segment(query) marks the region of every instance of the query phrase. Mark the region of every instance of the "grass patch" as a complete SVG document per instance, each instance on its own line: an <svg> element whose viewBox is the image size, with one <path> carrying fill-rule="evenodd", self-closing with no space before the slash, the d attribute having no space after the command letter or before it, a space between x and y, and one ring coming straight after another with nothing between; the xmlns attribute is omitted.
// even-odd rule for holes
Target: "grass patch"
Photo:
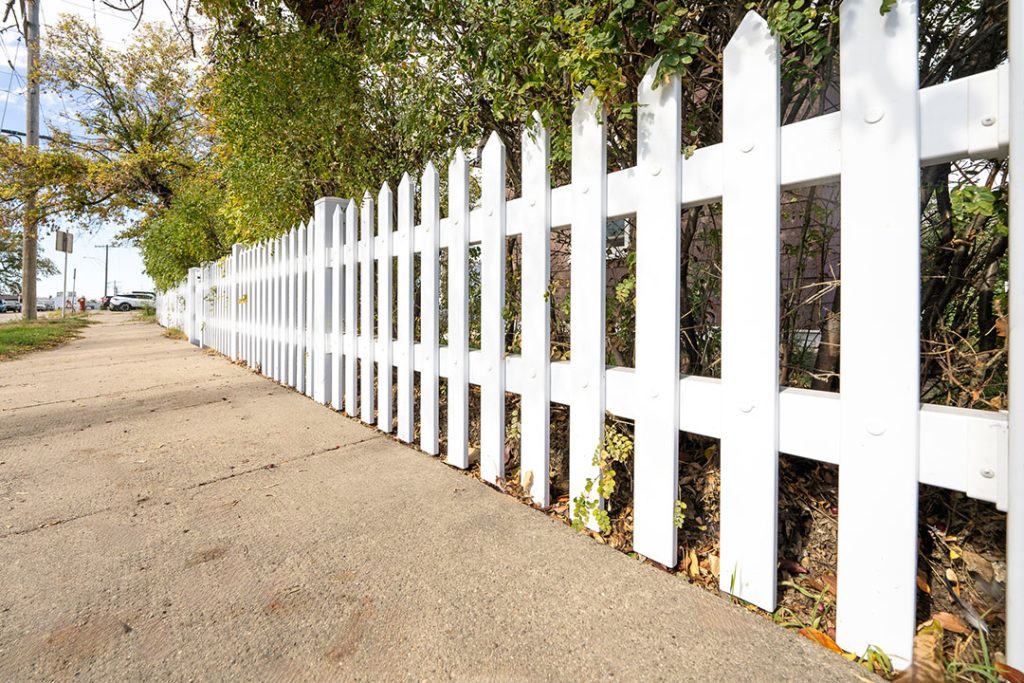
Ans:
<svg viewBox="0 0 1024 683"><path fill-rule="evenodd" d="M155 323L156 317L155 308L151 307L146 307L137 310L134 316L136 320L147 321L154 321Z"/></svg>
<svg viewBox="0 0 1024 683"><path fill-rule="evenodd" d="M33 321L22 321L0 324L0 361L10 359L28 352L56 347L78 336L81 329L90 324L90 320L84 316L73 316L65 318L44 318Z"/></svg>

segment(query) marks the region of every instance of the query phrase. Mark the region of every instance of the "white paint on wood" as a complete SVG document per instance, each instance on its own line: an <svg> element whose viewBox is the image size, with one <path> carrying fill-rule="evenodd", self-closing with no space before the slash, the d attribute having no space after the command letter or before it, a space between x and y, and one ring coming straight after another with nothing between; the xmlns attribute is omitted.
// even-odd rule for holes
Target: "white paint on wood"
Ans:
<svg viewBox="0 0 1024 683"><path fill-rule="evenodd" d="M439 179L434 165L428 162L422 177L421 206L421 218L424 240L421 255L420 282L420 302L422 365L420 373L420 449L432 455L438 454L439 418L439 384L438 373L439 351L439 234L440 230Z"/></svg>
<svg viewBox="0 0 1024 683"><path fill-rule="evenodd" d="M357 385L358 381L357 370L358 347L357 326L357 292L358 250L357 231L359 211L355 201L351 201L346 207L345 238L344 254L345 258L345 334L345 412L352 417L357 416Z"/></svg>
<svg viewBox="0 0 1024 683"><path fill-rule="evenodd" d="M331 267L331 362L331 404L333 409L341 410L343 406L343 382L344 376L343 341L344 289L343 285L344 253L345 207L344 203L340 203L332 208L331 226L332 234Z"/></svg>
<svg viewBox="0 0 1024 683"><path fill-rule="evenodd" d="M905 665L911 661L915 620L918 475L920 229L917 4L912 0L899 0L883 17L874 0L844 0L840 15L842 142L841 213L842 295L841 412L839 488L837 643L845 649L861 654L869 645L877 646Z"/></svg>
<svg viewBox="0 0 1024 683"><path fill-rule="evenodd" d="M723 179L722 256L722 424L735 425L722 433L720 453L722 479L720 589L769 611L775 611L777 572L777 519L779 412L779 282L780 196L779 115L780 97L778 45L766 22L754 12L748 13L724 51L723 160L734 170Z"/></svg>
<svg viewBox="0 0 1024 683"><path fill-rule="evenodd" d="M481 347L485 368L481 383L480 452L480 470L482 479L492 484L504 476L505 422L505 402L504 325L506 234L505 195L505 147L496 133L492 133L483 150L482 163L481 198L485 215L481 246Z"/></svg>
<svg viewBox="0 0 1024 683"><path fill-rule="evenodd" d="M589 87L574 110L572 124L572 205L570 285L571 308L570 315L571 389L569 453L570 504L584 494L586 480L596 481L599 469L592 464L595 452L603 438L605 402L606 189L607 174L605 128L600 103ZM596 522L591 518L589 526L596 529Z"/></svg>
<svg viewBox="0 0 1024 683"><path fill-rule="evenodd" d="M1010 206L1009 221L1009 281L1012 285L1009 300L1009 373L1008 384L1009 406L1009 452L1004 480L1008 508L1007 531L1007 597L1006 601L1007 629L1006 642L1007 664L1024 671L1024 283L1024 170L1024 8L1019 1L1009 3L1009 42L1010 58L1008 78L1009 88L1007 110L1010 145L1009 172L1010 195L1022 203L1020 207Z"/></svg>
<svg viewBox="0 0 1024 683"><path fill-rule="evenodd" d="M361 420L365 423L374 423L374 317L374 273L373 234L375 221L373 199L367 191L363 198L363 206L361 216L361 240L359 246L361 279L360 292L360 370L361 396L360 400Z"/></svg>
<svg viewBox="0 0 1024 683"><path fill-rule="evenodd" d="M676 566L677 546L673 512L678 494L678 394L679 342L680 200L681 96L679 78L670 78L666 84L657 78L658 62L652 65L639 85L637 123L637 169L643 179L638 186L640 193L636 217L637 240L635 382L637 410L634 444L634 549L638 553L669 567Z"/></svg>
<svg viewBox="0 0 1024 683"><path fill-rule="evenodd" d="M379 191L377 208L378 230L381 241L378 257L378 287L377 291L379 352L378 359L377 426L386 433L391 433L393 416L392 405L393 329L392 279L393 229L393 197L389 186L385 183Z"/></svg>
<svg viewBox="0 0 1024 683"><path fill-rule="evenodd" d="M522 377L520 482L529 492L534 502L545 507L550 504L549 485L550 394L550 309L548 291L550 280L550 187L548 134L539 116L535 111L532 123L522 134L522 177L523 199L527 204L522 223L522 353L524 372Z"/></svg>
<svg viewBox="0 0 1024 683"><path fill-rule="evenodd" d="M399 184L396 209L397 229L395 244L397 255L397 343L395 351L397 370L397 398L398 438L407 443L412 442L414 430L413 397L413 217L414 203L412 181L408 174L404 174Z"/></svg>
<svg viewBox="0 0 1024 683"><path fill-rule="evenodd" d="M463 150L458 148L448 168L449 213L448 268L448 356L450 363L447 387L447 463L463 469L468 468L468 434L469 412L468 399L469 377L468 322L468 258L470 219L468 185L468 167Z"/></svg>

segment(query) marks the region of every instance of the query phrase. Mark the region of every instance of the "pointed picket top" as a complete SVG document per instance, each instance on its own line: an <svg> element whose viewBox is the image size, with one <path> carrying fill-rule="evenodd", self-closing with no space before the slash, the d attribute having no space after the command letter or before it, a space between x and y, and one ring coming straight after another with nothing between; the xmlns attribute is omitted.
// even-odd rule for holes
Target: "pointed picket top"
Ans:
<svg viewBox="0 0 1024 683"><path fill-rule="evenodd" d="M505 149L505 145L496 131L492 131L483 148L482 157L482 161L496 154L504 154Z"/></svg>
<svg viewBox="0 0 1024 683"><path fill-rule="evenodd" d="M773 56L777 45L777 39L772 33L766 20L755 11L751 10L747 12L743 19L724 49L724 57L727 58L734 53L750 52L755 55L757 50L767 49L766 56Z"/></svg>
<svg viewBox="0 0 1024 683"><path fill-rule="evenodd" d="M385 204L385 201L389 203L392 196L392 192L388 183L384 182L381 186L378 193L378 204Z"/></svg>
<svg viewBox="0 0 1024 683"><path fill-rule="evenodd" d="M574 109L572 118L574 127L585 123L589 121L593 122L598 114L601 106L600 100L594 95L594 91L592 87L588 86L581 97L577 101Z"/></svg>
<svg viewBox="0 0 1024 683"><path fill-rule="evenodd" d="M521 139L524 157L531 155L547 147L548 134L541 117L540 113L535 110L530 114L528 125L524 128Z"/></svg>
<svg viewBox="0 0 1024 683"><path fill-rule="evenodd" d="M465 154L462 147L457 147L451 160L448 165L449 185L452 183L452 179L462 176L467 163Z"/></svg>
<svg viewBox="0 0 1024 683"><path fill-rule="evenodd" d="M646 72L639 85L638 90L638 94L641 99L647 96L649 99L649 94L653 91L657 90L658 82L658 71L660 67L661 59L657 58L651 65Z"/></svg>
<svg viewBox="0 0 1024 683"><path fill-rule="evenodd" d="M432 161L428 161L424 168L423 174L422 174L424 190L426 192L428 187L428 183L432 183L436 188L438 180L438 174Z"/></svg>
<svg viewBox="0 0 1024 683"><path fill-rule="evenodd" d="M400 194L404 192L407 193L411 191L412 185L412 179L406 171L401 177L399 185L398 190Z"/></svg>

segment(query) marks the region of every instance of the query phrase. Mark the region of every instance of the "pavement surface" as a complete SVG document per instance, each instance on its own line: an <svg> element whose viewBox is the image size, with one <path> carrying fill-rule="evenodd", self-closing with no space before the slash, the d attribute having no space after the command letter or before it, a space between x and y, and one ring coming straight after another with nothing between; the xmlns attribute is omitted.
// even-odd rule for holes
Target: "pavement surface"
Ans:
<svg viewBox="0 0 1024 683"><path fill-rule="evenodd" d="M667 573L637 562L433 459L224 359L163 335L156 325L104 312L82 338L63 347L0 363L0 681L107 680L156 681L365 681L375 680L544 681L638 680L651 681L869 681L863 670L827 650Z"/></svg>

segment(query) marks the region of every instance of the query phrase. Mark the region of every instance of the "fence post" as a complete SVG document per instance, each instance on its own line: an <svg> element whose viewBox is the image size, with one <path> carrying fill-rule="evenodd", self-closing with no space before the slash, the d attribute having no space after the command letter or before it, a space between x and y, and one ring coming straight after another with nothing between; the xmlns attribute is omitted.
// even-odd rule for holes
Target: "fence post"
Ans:
<svg viewBox="0 0 1024 683"><path fill-rule="evenodd" d="M550 206L549 139L539 115L534 111L532 124L522 133L522 187L523 201L526 205L522 233L522 357L523 365L521 411L521 455L520 484L528 491L536 504L546 507L549 503L550 381L550 309L548 291L550 279L550 247L551 239Z"/></svg>
<svg viewBox="0 0 1024 683"><path fill-rule="evenodd" d="M606 136L601 104L589 86L574 110L572 122L572 152L571 171L572 183L570 291L574 293L570 315L571 384L570 425L570 506L585 493L586 479L596 479L599 469L592 464L595 450L603 439L605 404L606 267L607 189ZM591 517L589 527L596 530L597 522Z"/></svg>
<svg viewBox="0 0 1024 683"><path fill-rule="evenodd" d="M380 342L380 356L378 360L378 417L377 422L378 428L389 434L392 430L393 323L392 288L392 241L393 221L392 194L389 186L385 182L378 193L378 232L381 242L381 249L378 266L378 338Z"/></svg>
<svg viewBox="0 0 1024 683"><path fill-rule="evenodd" d="M777 555L779 371L780 103L778 45L764 19L749 11L724 51L723 168L729 169L723 176L722 257L722 424L729 427L723 430L720 445L721 481L721 535L720 588L771 612L776 608Z"/></svg>
<svg viewBox="0 0 1024 683"><path fill-rule="evenodd" d="M1006 644L1008 664L1024 671L1024 9L1019 2L1009 3L1009 129L1010 141L1009 172L1010 196L1018 203L1009 207L1009 283L1015 287L1009 295L1009 375L1008 386L1009 408L1009 442L1007 485L1008 516L1007 523L1007 595L1006 604L1007 626Z"/></svg>
<svg viewBox="0 0 1024 683"><path fill-rule="evenodd" d="M361 373L360 418L364 423L373 423L374 399L374 328L373 321L375 309L374 304L374 204L369 192L364 192L361 216L361 234L362 238L359 252L361 263L360 308L360 369Z"/></svg>
<svg viewBox="0 0 1024 683"><path fill-rule="evenodd" d="M413 386L414 368L413 349L413 263L414 245L413 222L413 191L411 179L406 172L402 178L398 188L396 214L397 228L396 248L397 252L397 347L396 352L398 439L409 444L413 438Z"/></svg>
<svg viewBox="0 0 1024 683"><path fill-rule="evenodd" d="M439 412L439 249L440 217L438 174L433 164L428 161L422 177L421 206L421 222L423 229L423 239L420 264L421 359L420 378L420 449L432 455L438 454Z"/></svg>
<svg viewBox="0 0 1024 683"><path fill-rule="evenodd" d="M313 326L312 330L313 346L313 399L319 403L324 404L331 402L331 368L333 361L327 344L331 310L330 300L332 279L331 266L327 258L327 251L333 235L333 213L343 201L334 197L323 197L316 200L314 205L313 270Z"/></svg>
<svg viewBox="0 0 1024 683"><path fill-rule="evenodd" d="M314 371L317 362L316 358L318 347L315 341L314 329L317 323L316 318L316 252L317 244L315 223L311 217L307 223L306 238L306 250L304 258L306 298L305 303L305 344L306 348L305 395L313 399L315 387Z"/></svg>
<svg viewBox="0 0 1024 683"><path fill-rule="evenodd" d="M918 499L920 285L920 129L918 79L918 19L914 0L900 0L883 16L874 0L845 0L840 13L841 147L841 249L842 259L841 426L840 435L837 628L837 643L848 651L862 653L870 644L881 648L904 667L911 662L915 619Z"/></svg>
<svg viewBox="0 0 1024 683"><path fill-rule="evenodd" d="M451 465L464 469L468 467L468 397L469 375L468 330L468 253L470 222L468 186L468 168L463 150L458 147L448 169L449 216L448 265L448 347L447 462Z"/></svg>
<svg viewBox="0 0 1024 683"><path fill-rule="evenodd" d="M480 477L491 484L504 477L505 421L505 357L504 324L506 235L505 158L505 147L497 134L493 131L483 149L481 164L482 168L481 194L484 217L481 245L481 348L484 372L481 382Z"/></svg>

